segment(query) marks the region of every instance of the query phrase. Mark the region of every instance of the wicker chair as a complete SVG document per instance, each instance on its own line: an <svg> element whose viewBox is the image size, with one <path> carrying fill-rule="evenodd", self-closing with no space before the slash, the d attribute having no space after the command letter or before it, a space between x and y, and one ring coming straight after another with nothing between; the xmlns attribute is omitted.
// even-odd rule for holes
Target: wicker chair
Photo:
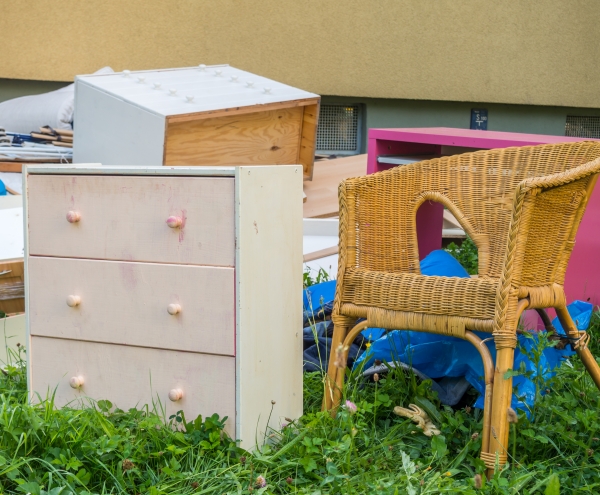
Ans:
<svg viewBox="0 0 600 495"><path fill-rule="evenodd" d="M489 470L493 470L497 457L501 466L506 463L509 429L507 414L512 394L512 378L505 378L505 372L513 367L519 319L525 309L537 309L547 328L552 328L544 308L554 308L573 345L596 384L600 389L600 369L586 345L587 335L578 331L567 311L563 283L576 232L600 170L600 142L580 142L560 144L490 150L428 160L363 177L345 180L339 185L340 231L338 278L333 312L334 332L323 406L334 413L341 400L348 345L367 327L421 331L463 338L475 345L483 359L486 383L481 456ZM475 278L458 278L420 275L415 212L424 201L438 201L451 211L479 248L479 276ZM472 331L490 332L498 350L495 366L487 347ZM359 317L367 319L350 330Z"/></svg>

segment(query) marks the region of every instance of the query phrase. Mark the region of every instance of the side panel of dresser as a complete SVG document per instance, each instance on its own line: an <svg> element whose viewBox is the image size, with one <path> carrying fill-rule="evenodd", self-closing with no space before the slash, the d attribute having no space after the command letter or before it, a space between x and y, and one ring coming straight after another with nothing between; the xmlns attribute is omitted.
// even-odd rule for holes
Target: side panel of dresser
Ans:
<svg viewBox="0 0 600 495"><path fill-rule="evenodd" d="M200 413L204 417L217 413L222 417L228 416L227 432L234 435L235 397L235 359L231 357L109 344L86 342L34 336L32 338L31 357L36 367L31 371L32 399L34 403L38 402L37 394L44 399L56 390L55 403L57 407L70 406L75 407L89 403L89 398L110 400L115 407L125 410L146 405L168 421L169 416L183 409L187 420L194 420ZM176 401L169 400L169 391L181 391L181 398ZM71 385L73 378L77 379L79 386L75 388Z"/></svg>
<svg viewBox="0 0 600 495"><path fill-rule="evenodd" d="M302 200L302 184L303 170L301 166L243 167L236 168L236 288L237 306L236 325L237 341L236 364L236 432L243 448L251 449L268 430L267 421L270 416L269 427L279 430L285 417L298 418L302 413Z"/></svg>

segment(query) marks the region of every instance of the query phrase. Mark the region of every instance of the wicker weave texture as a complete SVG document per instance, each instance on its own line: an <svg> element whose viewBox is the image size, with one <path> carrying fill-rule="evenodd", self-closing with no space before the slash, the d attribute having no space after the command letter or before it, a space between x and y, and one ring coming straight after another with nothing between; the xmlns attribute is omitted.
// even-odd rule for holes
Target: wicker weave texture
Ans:
<svg viewBox="0 0 600 495"><path fill-rule="evenodd" d="M581 336L567 313L563 282L578 227L600 171L600 142L580 142L483 151L435 159L395 168L368 176L345 180L339 187L340 215L340 243L337 287L332 317L335 326L324 407L335 410L341 396L345 363L336 353L345 352L356 329L347 333L357 318L366 318L369 327L415 330L453 336L476 342L471 330L492 332L498 356L491 378L491 363L486 374L487 390L483 433L490 446L483 448L482 457L491 470L497 457L504 463L508 438L507 411L512 393L512 378L505 372L513 367L518 322L523 309L555 308L569 337L576 340ZM479 278L471 279L420 275L415 213L422 203L430 200L443 203L454 215L477 245L479 253ZM595 382L600 389L600 368L585 345L575 347ZM492 362L487 350L477 344L483 359Z"/></svg>
<svg viewBox="0 0 600 495"><path fill-rule="evenodd" d="M342 304L402 311L483 319L496 318L498 332L503 330L509 303L516 304L519 285L548 288L556 284L562 285L577 226L587 201L587 188L599 167L600 143L582 142L483 151L424 161L364 177L346 180L340 186L340 261L334 314L340 314ZM416 233L416 213L420 205L427 200L439 201L451 210L477 245L479 253L479 280L464 281L446 277L426 277L419 275L419 257Z"/></svg>

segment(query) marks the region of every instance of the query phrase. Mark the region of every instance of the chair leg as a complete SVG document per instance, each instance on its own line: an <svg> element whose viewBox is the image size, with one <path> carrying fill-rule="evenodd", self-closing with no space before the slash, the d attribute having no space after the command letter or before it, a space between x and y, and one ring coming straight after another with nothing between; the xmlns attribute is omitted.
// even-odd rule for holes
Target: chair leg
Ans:
<svg viewBox="0 0 600 495"><path fill-rule="evenodd" d="M337 409L336 396L338 404L340 394L336 393L336 383L338 371L343 371L338 368L337 357L338 348L343 342L347 334L348 326L344 325L334 324L334 331L333 333L327 374L325 378L324 397L323 399L322 410L326 411L334 409L333 414L335 414L335 409Z"/></svg>
<svg viewBox="0 0 600 495"><path fill-rule="evenodd" d="M507 418L512 396L512 377L505 378L505 373L514 367L514 349L510 347L497 350L496 363L493 382L492 413L490 431L490 442L488 453L482 452L481 457L484 461L488 469L488 476L494 473L496 459L497 455L501 467L507 462L507 451L509 436L509 426Z"/></svg>
<svg viewBox="0 0 600 495"><path fill-rule="evenodd" d="M493 361L489 350L483 341L477 335L470 331L465 331L465 339L474 345L480 354L483 362L485 384L484 403L484 412L482 430L482 441L481 452L489 453L490 434L492 403L492 394L494 367Z"/></svg>
<svg viewBox="0 0 600 495"><path fill-rule="evenodd" d="M598 389L600 389L600 368L590 350L584 345L577 347L575 350L595 383ZM572 339L577 339L581 337L580 333L567 310L566 306L555 307L560 322L568 336Z"/></svg>
<svg viewBox="0 0 600 495"><path fill-rule="evenodd" d="M363 321L354 326L351 331L346 333L341 343L333 347L336 341L335 338L333 339L331 356L330 359L328 377L328 387L325 392L326 398L330 398L332 404L324 410L330 410L333 417L336 413L341 400L347 363L347 359L350 346L359 333L368 327L367 321Z"/></svg>

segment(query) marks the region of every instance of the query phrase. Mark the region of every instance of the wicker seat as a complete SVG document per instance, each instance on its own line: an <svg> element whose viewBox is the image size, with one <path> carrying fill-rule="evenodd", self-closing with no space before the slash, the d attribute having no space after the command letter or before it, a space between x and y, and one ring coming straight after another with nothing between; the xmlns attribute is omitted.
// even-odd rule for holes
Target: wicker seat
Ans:
<svg viewBox="0 0 600 495"><path fill-rule="evenodd" d="M335 412L341 400L348 346L360 331L367 327L424 331L463 338L474 344L483 358L486 387L481 456L489 470L493 469L497 458L502 466L507 460L508 423L507 414L512 394L512 379L504 376L513 367L519 319L524 309L537 309L549 331L552 327L544 308L555 308L558 316L595 383L600 389L600 369L585 344L586 336L577 330L567 311L563 285L566 268L574 243L576 232L600 170L600 142L579 142L562 144L490 150L428 160L363 177L346 180L339 185L340 231L338 278L333 313L334 333L323 407ZM420 275L415 213L424 201L438 201L451 211L479 248L479 276L474 280ZM472 330L492 333L497 350L495 365L487 348ZM367 319L355 326L358 317Z"/></svg>

